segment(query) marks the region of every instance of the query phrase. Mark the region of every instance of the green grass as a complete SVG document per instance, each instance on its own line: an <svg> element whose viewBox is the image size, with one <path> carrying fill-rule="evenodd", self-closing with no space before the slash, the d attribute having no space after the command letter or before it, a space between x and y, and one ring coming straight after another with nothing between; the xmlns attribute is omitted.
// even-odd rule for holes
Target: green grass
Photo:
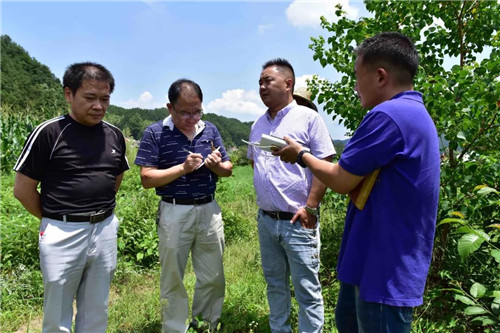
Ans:
<svg viewBox="0 0 500 333"><path fill-rule="evenodd" d="M111 288L108 333L155 333L160 331L159 271L157 255L157 241L154 220L158 199L153 190L143 190L140 184L138 168L134 166L126 175L118 196L117 214L121 220L119 243L124 247L119 250L118 267ZM224 259L226 282L226 296L221 320L224 324L223 332L229 333L248 332L269 332L266 287L261 268L256 222L257 209L252 179L253 172L250 166L235 167L233 177L220 179L216 196L223 212L226 240ZM1 197L2 268L0 279L2 290L1 317L1 331L6 333L13 332L41 333L41 323L43 299L43 286L38 264L38 251L37 238L39 221L27 213L12 195L13 174L1 174ZM339 286L335 268L343 227L343 218L346 202L345 198L329 192L324 199L321 217L321 234L322 240L320 277L322 282L325 305L325 321L324 332L335 332L334 311ZM451 323L430 322L427 318L418 318L413 327L412 332L453 331ZM185 283L191 299L195 282L195 277L189 260L186 270ZM297 331L297 304L293 300L291 322L293 329Z"/></svg>
<svg viewBox="0 0 500 333"><path fill-rule="evenodd" d="M226 300L224 304L222 319L225 332L268 332L268 312L265 289L265 283L261 270L255 218L257 211L252 183L252 169L248 165L235 168L233 177L221 179L218 185L217 199L224 213L227 244L224 257L226 281ZM38 220L28 215L12 195L13 174L2 176L2 235L9 238L9 242L4 242L2 264L2 332L16 332L19 328L23 332L37 333L41 331L41 319L43 299L41 275L38 267L37 238ZM118 268L111 288L110 299L108 332L158 332L161 326L159 296L159 268L155 262L151 267L135 264L127 251L120 251ZM154 230L154 221L157 199L152 190L146 191L140 187L137 168L133 167L126 175L117 201L123 206L117 208L117 213L122 221L120 233L122 238L138 237L134 242L147 242L152 241L151 231ZM186 270L185 283L191 298L195 282L195 277L190 261ZM9 259L17 256L5 257L5 253L24 253L23 257L31 259L29 266ZM137 234L125 233L124 229L134 224L142 232ZM25 247L27 238L33 246ZM25 225L23 221L29 221L29 227Z"/></svg>

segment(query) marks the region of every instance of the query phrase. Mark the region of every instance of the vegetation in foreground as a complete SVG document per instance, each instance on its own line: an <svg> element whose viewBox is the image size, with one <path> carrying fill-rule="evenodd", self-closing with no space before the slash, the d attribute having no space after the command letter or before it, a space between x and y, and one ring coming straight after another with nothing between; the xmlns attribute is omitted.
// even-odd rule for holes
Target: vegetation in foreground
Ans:
<svg viewBox="0 0 500 333"><path fill-rule="evenodd" d="M441 172L441 193L434 255L423 305L415 310L413 332L497 332L500 325L500 186L500 138L498 110L500 98L500 5L490 1L404 1L370 1L365 5L374 18L348 19L341 8L337 8L338 21L334 23L323 20L322 25L329 37L313 38L310 47L314 52L313 58L324 66L331 65L342 75L341 81L332 83L314 79L311 88L325 108L342 117L347 128L354 131L365 112L353 94L354 78L352 72L353 56L348 47L379 31L399 30L415 39L422 56L422 65L416 88L424 92L426 103L439 132L449 145L444 151ZM42 121L65 112L64 107L59 107L60 92L44 81L33 82L38 90L29 96L38 104L10 106L4 103L7 91L18 96L21 89L8 89L4 69L12 69L13 62L6 66L4 40L2 36L2 98L1 131L1 217L2 252L0 281L2 290L1 319L3 332L13 332L22 327L22 332L37 332L43 299L41 276L39 271L37 238L39 221L27 213L12 196L13 175L9 172L29 131ZM110 332L158 332L159 325L157 247L154 219L157 199L153 191L144 191L140 185L138 172L136 167L127 173L118 197L117 213L122 221L119 238L120 259L111 297ZM249 166L236 167L234 177L220 180L217 194L224 216L227 244L226 256L227 296L223 317L226 332L268 332L265 287L260 269L255 220L256 207ZM326 311L325 332L334 332L334 309L338 286L335 273L335 266L342 230L346 199L330 192L324 200L322 212L322 280ZM443 67L444 57L458 57L459 64L448 70ZM38 71L27 65L34 73L20 74L21 82L37 76ZM244 153L238 151L234 158L238 165L245 165ZM485 49L491 50L488 57L478 62L476 56ZM186 273L186 283L194 283L192 271ZM130 149L129 161L134 161L134 152ZM297 320L295 305L292 320Z"/></svg>

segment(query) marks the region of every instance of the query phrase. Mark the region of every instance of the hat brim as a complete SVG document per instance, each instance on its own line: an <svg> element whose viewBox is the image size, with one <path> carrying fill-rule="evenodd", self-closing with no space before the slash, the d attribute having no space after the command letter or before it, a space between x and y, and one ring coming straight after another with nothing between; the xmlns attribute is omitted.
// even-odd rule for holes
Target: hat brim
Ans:
<svg viewBox="0 0 500 333"><path fill-rule="evenodd" d="M314 103L307 99L299 95L293 94L294 99L298 102L301 102L298 104L303 105L304 105L318 112L317 106Z"/></svg>

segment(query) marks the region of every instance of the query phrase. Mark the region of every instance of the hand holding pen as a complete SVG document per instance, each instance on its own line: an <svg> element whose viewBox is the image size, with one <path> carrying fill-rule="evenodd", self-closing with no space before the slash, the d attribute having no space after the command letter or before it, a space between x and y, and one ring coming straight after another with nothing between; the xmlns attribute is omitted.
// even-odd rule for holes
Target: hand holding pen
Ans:
<svg viewBox="0 0 500 333"><path fill-rule="evenodd" d="M211 155L210 153L202 164L202 166L204 162L208 168L211 169L214 167L216 167L222 160L221 158L222 156L219 150L220 150L220 146L219 146L211 152Z"/></svg>
<svg viewBox="0 0 500 333"><path fill-rule="evenodd" d="M186 152L189 153L188 157L184 163L187 173L192 172L200 168L205 164L210 169L218 165L222 161L221 156L220 150L220 146L212 150L211 154L208 155L203 162L201 162L202 158L203 158L201 154L194 153L184 148L182 149Z"/></svg>
<svg viewBox="0 0 500 333"><path fill-rule="evenodd" d="M184 148L183 149L184 151L188 153L188 155L183 165L185 173L190 173L196 170L204 164L202 155L197 153L194 153Z"/></svg>

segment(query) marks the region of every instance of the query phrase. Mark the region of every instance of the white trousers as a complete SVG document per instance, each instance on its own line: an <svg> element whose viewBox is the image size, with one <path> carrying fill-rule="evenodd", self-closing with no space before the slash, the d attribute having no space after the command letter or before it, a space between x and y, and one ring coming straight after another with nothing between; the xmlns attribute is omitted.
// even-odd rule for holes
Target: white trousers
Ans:
<svg viewBox="0 0 500 333"><path fill-rule="evenodd" d="M71 332L73 312L73 301L76 295L77 309L75 327L75 333L98 333L106 331L107 323L108 298L110 285L116 267L117 255L117 242L118 220L114 214L101 222L92 224L85 222L65 222L42 217L39 236L40 263L44 285L44 304L43 333Z"/></svg>
<svg viewBox="0 0 500 333"><path fill-rule="evenodd" d="M201 317L203 321L216 325L221 315L225 289L225 282L223 268L224 234L221 212L217 203L213 201L202 205L177 205L164 202L160 202L160 215L158 228L159 242L159 253L161 268L161 281L162 333L185 333L188 327L189 311L188 296L183 281L186 266L189 253L191 253L194 272L196 276L196 281L192 307L192 318Z"/></svg>

